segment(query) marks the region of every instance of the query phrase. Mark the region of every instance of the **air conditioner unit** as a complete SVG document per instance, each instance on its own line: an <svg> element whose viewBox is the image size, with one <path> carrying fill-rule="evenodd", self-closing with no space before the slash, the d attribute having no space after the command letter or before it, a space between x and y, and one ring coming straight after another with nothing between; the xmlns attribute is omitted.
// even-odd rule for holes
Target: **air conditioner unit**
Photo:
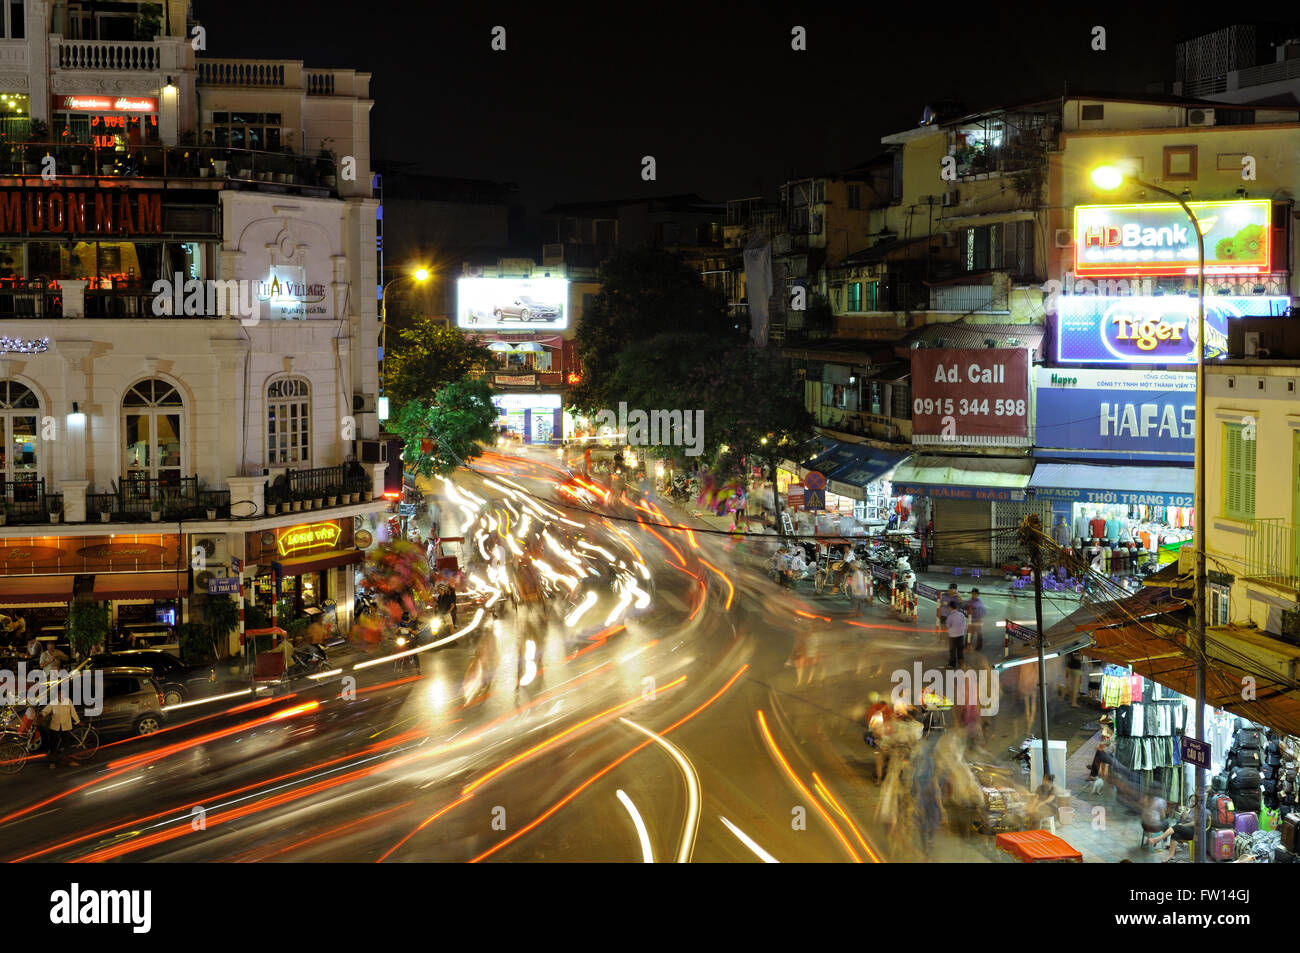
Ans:
<svg viewBox="0 0 1300 953"><path fill-rule="evenodd" d="M195 540L194 547L201 548L208 568L229 565L229 554L226 536L213 536Z"/></svg>
<svg viewBox="0 0 1300 953"><path fill-rule="evenodd" d="M951 190L943 193L941 204L944 207L949 207L957 205L960 200L959 190Z"/></svg>
<svg viewBox="0 0 1300 953"><path fill-rule="evenodd" d="M564 263L564 246L560 243L551 243L542 245L542 253L543 265L557 265Z"/></svg>
<svg viewBox="0 0 1300 953"><path fill-rule="evenodd" d="M362 463L376 463L387 462L387 447L384 442L376 440L358 440L356 444L355 454L358 461Z"/></svg>
<svg viewBox="0 0 1300 953"><path fill-rule="evenodd" d="M1214 109L1201 109L1190 109L1187 114L1187 122L1188 126L1215 126L1215 113Z"/></svg>
<svg viewBox="0 0 1300 953"><path fill-rule="evenodd" d="M372 394L353 394L353 413L376 413L376 397Z"/></svg>
<svg viewBox="0 0 1300 953"><path fill-rule="evenodd" d="M1069 248L1073 245L1071 232L1069 229L1059 228L1055 230L1055 247L1059 249Z"/></svg>

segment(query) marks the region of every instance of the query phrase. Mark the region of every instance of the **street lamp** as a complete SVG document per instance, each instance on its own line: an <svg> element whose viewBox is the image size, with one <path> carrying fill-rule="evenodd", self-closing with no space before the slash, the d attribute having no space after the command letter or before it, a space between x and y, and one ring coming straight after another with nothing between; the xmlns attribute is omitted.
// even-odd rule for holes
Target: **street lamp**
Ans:
<svg viewBox="0 0 1300 953"><path fill-rule="evenodd" d="M399 275L383 284L380 291L381 311L380 321L381 325L381 350L383 354L380 369L379 394L383 396L386 382L385 372L387 352L386 342L387 332L386 307L387 298L386 294L389 287L398 282L405 280L412 280L418 283L423 283L431 276L427 268L419 268L410 273Z"/></svg>
<svg viewBox="0 0 1300 953"><path fill-rule="evenodd" d="M1190 220L1197 239L1198 255L1197 288L1197 332L1195 468L1194 526L1195 566L1194 582L1196 653L1196 738L1203 744L1205 740L1204 712L1206 701L1205 631L1206 609L1205 500L1206 493L1204 356L1206 343L1204 305L1204 279L1205 255L1203 235L1199 222L1183 197L1133 176L1114 166L1102 166L1093 170L1091 177L1098 189L1111 191L1126 183L1164 195L1177 202ZM1206 812L1204 765L1196 764L1196 821L1193 863L1204 863Z"/></svg>

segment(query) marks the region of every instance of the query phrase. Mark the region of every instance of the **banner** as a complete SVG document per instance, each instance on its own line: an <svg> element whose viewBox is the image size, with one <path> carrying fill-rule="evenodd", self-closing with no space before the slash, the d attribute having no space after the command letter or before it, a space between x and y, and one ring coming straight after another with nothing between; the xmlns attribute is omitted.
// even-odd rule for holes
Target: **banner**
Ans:
<svg viewBox="0 0 1300 953"><path fill-rule="evenodd" d="M939 597L939 589L920 582L914 583L914 590L917 596L933 601L937 602Z"/></svg>
<svg viewBox="0 0 1300 953"><path fill-rule="evenodd" d="M872 573L873 577L887 583L892 581L893 575L893 570L880 566L872 566Z"/></svg>
<svg viewBox="0 0 1300 953"><path fill-rule="evenodd" d="M1114 297L1079 295L1058 297L1056 304L1056 354L1058 363L1123 364L1195 364L1199 324L1196 297L1179 295ZM1205 358L1217 360L1228 355L1228 320L1243 317L1284 316L1290 307L1289 296L1239 296L1207 295L1204 299L1206 333Z"/></svg>
<svg viewBox="0 0 1300 953"><path fill-rule="evenodd" d="M1036 372L1037 400L1035 447L1072 451L1105 451L1140 454L1147 459L1191 459L1195 448L1195 371L1063 369L1059 368L1038 368Z"/></svg>
<svg viewBox="0 0 1300 953"><path fill-rule="evenodd" d="M1195 275L1199 264L1198 241L1193 224L1179 203L1161 203L1076 206L1074 224L1075 276ZM1263 199L1187 203L1199 225L1203 238L1206 274L1258 274L1271 272L1272 201Z"/></svg>
<svg viewBox="0 0 1300 953"><path fill-rule="evenodd" d="M1008 635L1020 641L1031 644L1036 642L1038 634L1036 630L1020 625L1007 619L1005 623L1005 628Z"/></svg>
<svg viewBox="0 0 1300 953"><path fill-rule="evenodd" d="M916 349L911 352L913 406L912 423L914 444L974 444L1008 446L1029 445L1028 415L1029 409L1029 351L1024 348L985 348L981 349Z"/></svg>

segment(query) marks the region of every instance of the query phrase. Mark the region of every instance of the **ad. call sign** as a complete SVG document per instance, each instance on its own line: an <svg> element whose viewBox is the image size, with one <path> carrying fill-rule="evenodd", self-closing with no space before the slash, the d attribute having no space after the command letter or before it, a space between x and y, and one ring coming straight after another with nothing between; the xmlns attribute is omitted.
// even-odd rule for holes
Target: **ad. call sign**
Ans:
<svg viewBox="0 0 1300 953"><path fill-rule="evenodd" d="M933 349L912 350L913 442L919 444L938 444L942 443L1023 446L1028 444L1029 352L1026 348Z"/></svg>

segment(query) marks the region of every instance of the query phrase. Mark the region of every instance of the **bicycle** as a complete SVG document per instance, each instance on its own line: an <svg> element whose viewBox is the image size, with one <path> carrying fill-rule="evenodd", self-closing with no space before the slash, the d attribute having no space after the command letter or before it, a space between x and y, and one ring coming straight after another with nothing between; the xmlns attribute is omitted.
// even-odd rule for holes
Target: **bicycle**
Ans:
<svg viewBox="0 0 1300 953"><path fill-rule="evenodd" d="M25 734L15 734L12 740L0 744L0 772L7 774L18 774L41 748L43 743L40 731L34 727ZM98 732L87 720L66 732L72 744L65 746L62 752L70 761L83 763L93 757L101 743Z"/></svg>

